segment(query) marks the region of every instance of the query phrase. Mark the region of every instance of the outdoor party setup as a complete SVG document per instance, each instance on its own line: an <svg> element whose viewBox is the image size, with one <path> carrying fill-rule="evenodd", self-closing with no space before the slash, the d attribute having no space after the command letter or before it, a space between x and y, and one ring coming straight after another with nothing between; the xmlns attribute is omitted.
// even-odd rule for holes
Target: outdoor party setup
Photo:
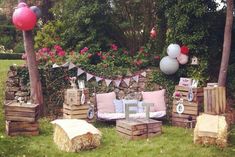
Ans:
<svg viewBox="0 0 235 157"><path fill-rule="evenodd" d="M129 140L148 139L165 134L162 130L163 122L169 114L172 126L181 127L186 129L194 129L192 140L195 144L209 144L216 145L222 148L228 146L228 132L229 126L226 120L226 88L220 86L216 83L208 83L206 87L199 87L199 80L187 77L181 77L179 81L175 86L171 101L166 97L168 91L161 86L152 86L152 91L148 90L148 80L152 70L146 69L138 71L127 76L115 77L104 77L96 73L92 73L78 66L73 61L62 64L53 63L50 70L65 69L69 71L75 70L75 76L69 78L70 87L63 90L63 107L61 108L62 116L50 122L54 127L53 140L60 150L68 152L77 152L102 146L102 139L103 133L93 125L97 120L105 123L115 122L117 135ZM38 120L42 112L40 96L34 93L33 89L42 92L39 86L40 78L39 80L38 70L32 78L33 72L31 68L37 66L36 61L32 62L28 56L27 60L30 79L30 89L25 88L17 74L17 68L12 65L8 73L6 92L6 103L4 104L6 127L6 133L10 136L31 135L36 136L40 134L39 129L40 128ZM159 70L165 75L172 75L176 73L181 66L196 66L200 63L196 56L190 56L190 50L187 45L172 43L167 46L167 56L162 57L159 63ZM22 2L18 4L13 14L12 21L16 28L24 32L24 37L25 47L27 55L34 54L33 50L32 39L29 33L36 27L37 21L42 15L41 10L36 6L29 7L26 3ZM95 87L89 85L93 81L100 87L113 89L113 91L91 92ZM157 31L154 26L150 32L150 38L154 40L157 36ZM168 109L171 102L172 109Z"/></svg>

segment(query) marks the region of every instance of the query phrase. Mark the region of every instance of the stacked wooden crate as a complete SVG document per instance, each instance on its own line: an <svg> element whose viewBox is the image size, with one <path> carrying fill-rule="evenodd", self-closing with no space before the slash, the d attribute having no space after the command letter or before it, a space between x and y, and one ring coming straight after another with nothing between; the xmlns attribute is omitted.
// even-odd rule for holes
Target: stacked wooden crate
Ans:
<svg viewBox="0 0 235 157"><path fill-rule="evenodd" d="M178 92L180 96L174 98L173 103L172 123L174 126L185 127L193 127L195 126L196 118L202 110L203 106L203 88L192 88L193 97L192 101L189 101L188 98L188 93L190 92L190 88L189 87L179 86L175 86L175 91L177 94ZM181 99L183 99L184 110L182 114L177 113L177 109L178 101Z"/></svg>
<svg viewBox="0 0 235 157"><path fill-rule="evenodd" d="M4 108L5 110L6 130L7 135L11 136L24 135L38 135L39 133L39 125L37 121L39 117L39 105L37 104L33 104L19 103L14 101L6 104L5 104Z"/></svg>
<svg viewBox="0 0 235 157"><path fill-rule="evenodd" d="M63 117L66 119L87 119L87 114L89 107L88 103L89 97L89 91L87 88L83 89L78 89L74 88L76 89L67 89L65 92L65 100L63 106ZM81 103L82 92L85 96L85 99L84 104Z"/></svg>
<svg viewBox="0 0 235 157"><path fill-rule="evenodd" d="M160 121L149 119L132 119L130 120L118 120L116 123L116 127L117 133L121 135L123 137L130 140L134 140L143 139L161 134L162 130L162 122Z"/></svg>

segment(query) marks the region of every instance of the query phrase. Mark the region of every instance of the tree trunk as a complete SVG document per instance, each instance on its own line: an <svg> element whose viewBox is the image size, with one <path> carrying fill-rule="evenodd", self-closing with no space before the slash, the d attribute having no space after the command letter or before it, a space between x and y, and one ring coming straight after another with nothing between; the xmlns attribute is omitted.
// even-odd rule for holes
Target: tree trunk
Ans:
<svg viewBox="0 0 235 157"><path fill-rule="evenodd" d="M30 98L32 103L41 105L40 106L40 113L42 116L44 108L43 107L43 96L41 87L41 83L39 75L39 73L36 60L36 56L34 52L34 48L32 31L23 31L24 47L25 51L27 55L27 64L29 73L30 85ZM18 2L24 2L24 0L18 0Z"/></svg>
<svg viewBox="0 0 235 157"><path fill-rule="evenodd" d="M40 111L42 115L43 109L43 97L42 93L41 84L40 78L37 66L36 57L35 52L34 54L33 39L32 31L23 31L23 34L25 51L27 55L27 64L29 72L30 86L30 96L32 103L39 104L40 106Z"/></svg>
<svg viewBox="0 0 235 157"><path fill-rule="evenodd" d="M227 73L229 60L231 48L231 41L232 33L233 15L233 0L227 0L227 4L226 19L225 29L224 33L224 37L223 50L221 63L219 75L218 84L220 86L225 86L226 84Z"/></svg>

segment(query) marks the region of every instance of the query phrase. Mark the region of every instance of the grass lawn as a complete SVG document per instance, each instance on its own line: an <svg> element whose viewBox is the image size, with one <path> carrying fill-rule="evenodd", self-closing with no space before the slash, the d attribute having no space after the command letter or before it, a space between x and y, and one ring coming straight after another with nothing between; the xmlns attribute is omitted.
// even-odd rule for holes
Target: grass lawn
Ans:
<svg viewBox="0 0 235 157"><path fill-rule="evenodd" d="M118 136L115 131L115 126L101 123L94 124L101 130L103 135L102 140L101 146L99 148L91 150L79 152L80 153L68 153L58 150L57 146L53 142L53 127L46 118L40 120L40 135L33 137L9 137L5 135L5 124L3 116L3 112L2 108L3 106L5 83L8 67L14 63L20 64L24 62L20 61L12 61L0 60L0 157L76 157L111 157L135 157L139 156L148 157L214 157L230 157L235 156L235 127L233 127L230 138L230 142L229 147L224 149L220 149L214 146L209 146L205 147L198 145L193 145L193 130L186 129L169 126L164 126L162 135L146 140L133 141L129 141Z"/></svg>

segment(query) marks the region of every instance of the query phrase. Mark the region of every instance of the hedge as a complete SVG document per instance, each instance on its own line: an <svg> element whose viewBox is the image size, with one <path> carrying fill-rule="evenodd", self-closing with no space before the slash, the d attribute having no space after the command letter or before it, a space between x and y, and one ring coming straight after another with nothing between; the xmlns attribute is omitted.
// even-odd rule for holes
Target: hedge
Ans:
<svg viewBox="0 0 235 157"><path fill-rule="evenodd" d="M8 59L15 60L22 59L22 54L18 53L0 53L0 59Z"/></svg>

